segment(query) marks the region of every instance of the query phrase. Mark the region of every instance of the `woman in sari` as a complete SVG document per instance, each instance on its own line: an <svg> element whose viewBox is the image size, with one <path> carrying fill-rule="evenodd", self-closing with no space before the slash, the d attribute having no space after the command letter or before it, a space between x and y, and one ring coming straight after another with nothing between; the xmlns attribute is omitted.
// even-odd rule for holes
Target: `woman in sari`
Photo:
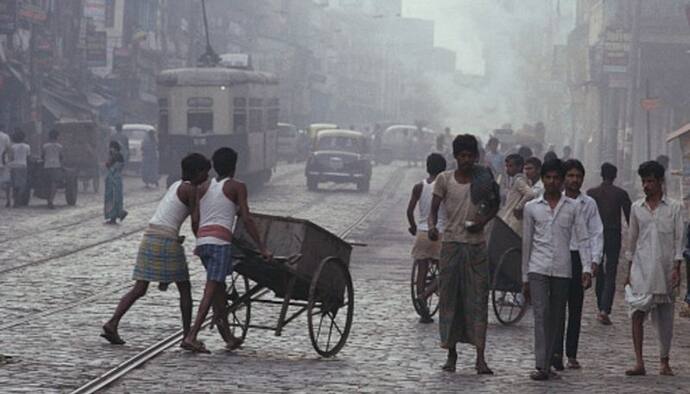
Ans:
<svg viewBox="0 0 690 394"><path fill-rule="evenodd" d="M128 213L123 207L123 191L122 172L124 165L124 158L120 152L120 144L111 140L109 147L109 160L106 162L107 174L105 181L105 190L104 213L107 224L117 224L116 219L124 220Z"/></svg>
<svg viewBox="0 0 690 394"><path fill-rule="evenodd" d="M151 185L158 187L159 176L158 165L158 150L155 132L156 131L150 130L146 139L142 143L142 167L141 169L142 179L147 188Z"/></svg>

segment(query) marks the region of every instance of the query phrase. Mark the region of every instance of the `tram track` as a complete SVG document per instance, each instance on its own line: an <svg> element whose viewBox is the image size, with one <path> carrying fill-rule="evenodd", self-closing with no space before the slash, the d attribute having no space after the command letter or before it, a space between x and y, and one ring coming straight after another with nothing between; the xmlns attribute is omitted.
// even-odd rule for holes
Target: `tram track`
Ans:
<svg viewBox="0 0 690 394"><path fill-rule="evenodd" d="M99 392L126 375L133 370L139 368L168 349L174 346L182 340L182 330L178 330L177 332L157 342L152 345L78 388L71 393L74 394L87 394ZM340 238L345 239L351 235L358 227L376 212L391 194L391 190L399 180L399 176L406 170L401 167L395 170L384 185L376 201L368 209L349 225L337 234ZM211 322L211 317L208 317L201 329L206 328Z"/></svg>

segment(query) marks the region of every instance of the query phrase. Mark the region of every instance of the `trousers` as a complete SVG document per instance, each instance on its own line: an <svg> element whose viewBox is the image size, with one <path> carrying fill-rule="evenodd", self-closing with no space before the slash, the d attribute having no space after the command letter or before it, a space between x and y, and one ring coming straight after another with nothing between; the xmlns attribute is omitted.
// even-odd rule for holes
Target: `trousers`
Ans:
<svg viewBox="0 0 690 394"><path fill-rule="evenodd" d="M607 314L611 314L611 308L614 300L616 284L616 280L621 247L621 229L604 229L604 263L597 275L595 289L597 300L597 304L599 311Z"/></svg>
<svg viewBox="0 0 690 394"><path fill-rule="evenodd" d="M553 277L535 273L528 273L528 279L533 308L534 322L534 337L535 365L538 370L549 371L554 352L554 348L558 327L562 320L565 313L565 307L568 295L568 290L569 278Z"/></svg>
<svg viewBox="0 0 690 394"><path fill-rule="evenodd" d="M554 358L562 358L564 343L564 333L565 335L565 343L566 357L576 359L579 341L584 295L584 289L582 286L582 263L578 252L571 252L572 270L572 276L569 280L568 286L567 309L567 334L565 329L566 325L565 313L559 324L554 346Z"/></svg>

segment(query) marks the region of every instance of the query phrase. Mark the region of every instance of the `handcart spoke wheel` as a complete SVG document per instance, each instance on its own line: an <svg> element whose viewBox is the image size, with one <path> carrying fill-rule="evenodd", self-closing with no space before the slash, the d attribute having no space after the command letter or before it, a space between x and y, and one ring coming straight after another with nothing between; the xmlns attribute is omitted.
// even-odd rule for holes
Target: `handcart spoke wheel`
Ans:
<svg viewBox="0 0 690 394"><path fill-rule="evenodd" d="M248 299L238 304L239 299L249 291L249 282L246 277L234 271L229 278L226 294L228 312L228 319L231 331L234 336L243 340L245 339L249 328L251 313L251 303Z"/></svg>
<svg viewBox="0 0 690 394"><path fill-rule="evenodd" d="M429 262L427 273L424 280L424 291L427 293L426 302L429 314L429 317L434 316L437 312L439 308L438 298L439 290L439 269L438 262ZM417 278L419 267L419 261L415 261L413 265L411 280L411 294L413 307L420 317L424 317L425 310L424 312L417 301L420 296L417 284Z"/></svg>
<svg viewBox="0 0 690 394"><path fill-rule="evenodd" d="M338 353L345 344L351 328L354 309L354 293L352 281L348 268L339 258L330 257L323 260L319 265L311 281L307 310L309 335L313 346L317 353L324 357L331 357Z"/></svg>
<svg viewBox="0 0 690 394"><path fill-rule="evenodd" d="M518 322L524 315L527 309L527 305L522 294L522 284L520 271L521 267L521 250L518 248L511 248L504 253L501 257L494 273L491 295L494 312L496 317L499 322L505 325L510 325Z"/></svg>

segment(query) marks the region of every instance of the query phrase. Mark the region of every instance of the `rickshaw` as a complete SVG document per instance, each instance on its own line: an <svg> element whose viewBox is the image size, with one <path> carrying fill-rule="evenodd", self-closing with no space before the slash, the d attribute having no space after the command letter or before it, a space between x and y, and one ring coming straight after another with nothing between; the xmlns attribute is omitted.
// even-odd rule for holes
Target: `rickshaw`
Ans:
<svg viewBox="0 0 690 394"><path fill-rule="evenodd" d="M249 328L271 330L279 337L284 327L306 312L307 327L311 343L316 352L323 357L331 357L337 354L346 343L352 324L354 309L354 293L352 280L349 271L349 263L352 246L337 236L309 221L295 218L255 214L254 218L262 238L266 240L268 248L277 256L270 261L263 260L257 251L257 247L240 221L233 234L233 273L229 280L227 291L227 311L231 329L236 338L245 339ZM251 324L251 309L259 305L280 308L275 326Z"/></svg>
<svg viewBox="0 0 690 394"><path fill-rule="evenodd" d="M520 321L527 310L527 304L522 294L521 253L521 238L500 218L496 217L492 222L488 246L488 253L491 288L490 298L494 313L498 321L504 325L511 325ZM427 301L429 316L435 315L438 310L438 291L439 269L437 263L431 263L424 281L424 295ZM422 310L416 301L419 295L416 283L418 265L414 263L411 279L411 293L414 309L422 317L427 311Z"/></svg>

